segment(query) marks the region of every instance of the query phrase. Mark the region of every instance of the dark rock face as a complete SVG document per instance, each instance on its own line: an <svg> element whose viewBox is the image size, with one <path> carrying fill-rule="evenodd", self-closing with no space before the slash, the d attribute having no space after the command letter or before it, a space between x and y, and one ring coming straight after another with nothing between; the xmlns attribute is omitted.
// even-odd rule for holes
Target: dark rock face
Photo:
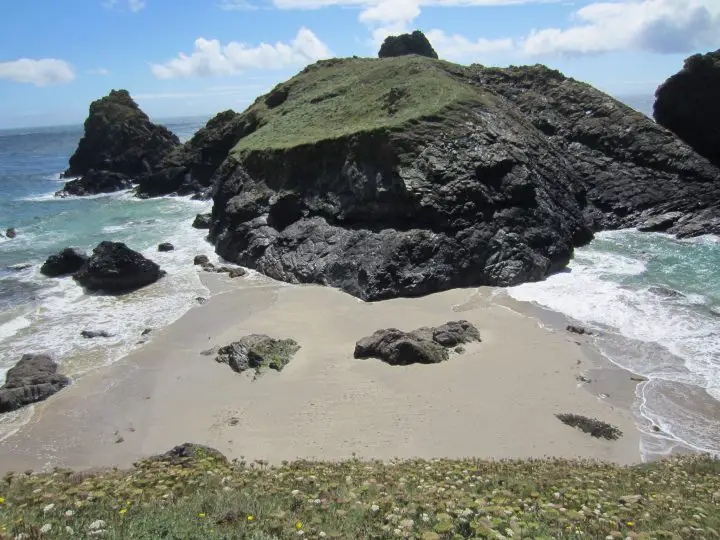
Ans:
<svg viewBox="0 0 720 540"><path fill-rule="evenodd" d="M173 244L168 242L164 242L159 244L157 248L159 252L166 252L173 251L175 248Z"/></svg>
<svg viewBox="0 0 720 540"><path fill-rule="evenodd" d="M63 189L56 192L55 196L60 197L93 195L103 193L110 193L130 189L133 187L133 180L129 177L122 173L108 171L90 170L80 178L68 182L64 185Z"/></svg>
<svg viewBox="0 0 720 540"><path fill-rule="evenodd" d="M230 278L236 278L245 276L247 273L246 269L240 268L232 268L228 273Z"/></svg>
<svg viewBox="0 0 720 540"><path fill-rule="evenodd" d="M170 194L186 195L195 194L201 198L209 198L215 173L239 139L255 130L258 122L251 117L241 115L231 110L227 110L215 116L187 142L168 153L154 170L140 178L137 193L139 197L152 197Z"/></svg>
<svg viewBox="0 0 720 540"><path fill-rule="evenodd" d="M43 401L66 386L70 384L70 379L57 373L58 367L51 357L44 355L25 354L17 364L7 372L5 385L0 390L0 413L8 412L36 402Z"/></svg>
<svg viewBox="0 0 720 540"><path fill-rule="evenodd" d="M105 241L101 243L94 249L91 257L74 276L75 280L84 287L89 290L116 294L130 292L155 282L165 274L156 263L129 248L125 244Z"/></svg>
<svg viewBox="0 0 720 540"><path fill-rule="evenodd" d="M86 339L103 338L109 338L114 335L104 330L81 330L81 336Z"/></svg>
<svg viewBox="0 0 720 540"><path fill-rule="evenodd" d="M76 151L70 159L68 169L64 172L65 177L82 177L77 180L69 182L58 194L84 195L116 191L130 188L142 175L152 172L171 149L180 144L179 139L166 128L152 123L148 117L137 105L126 90L112 90L109 95L91 103L88 117L84 124L85 131Z"/></svg>
<svg viewBox="0 0 720 540"><path fill-rule="evenodd" d="M15 228L8 228L6 231L6 237L10 239L12 239L16 237L17 235Z"/></svg>
<svg viewBox="0 0 720 540"><path fill-rule="evenodd" d="M384 330L378 330L371 336L363 338L356 343L354 354L354 358L378 358L391 365L408 365L416 363L427 364L439 363L449 358L449 349L464 343L481 340L479 331L470 322L462 320L450 322L434 328L423 327L408 333L393 328Z"/></svg>
<svg viewBox="0 0 720 540"><path fill-rule="evenodd" d="M270 369L281 371L289 362L300 347L294 340L290 339L277 340L266 335L252 334L218 349L215 360L220 363L225 363L234 371L240 373L253 368L258 376L263 370Z"/></svg>
<svg viewBox="0 0 720 540"><path fill-rule="evenodd" d="M659 124L674 132L698 153L720 167L720 92L720 49L714 52L694 55L686 59L682 70L668 79L657 89L654 107L654 117Z"/></svg>
<svg viewBox="0 0 720 540"><path fill-rule="evenodd" d="M194 262L193 260L194 265L205 265L210 264L209 259L206 255L196 255L194 258Z"/></svg>
<svg viewBox="0 0 720 540"><path fill-rule="evenodd" d="M41 273L49 277L54 277L76 273L88 260L87 254L83 251L76 248L65 248L60 252L49 257L45 262L40 269Z"/></svg>
<svg viewBox="0 0 720 540"><path fill-rule="evenodd" d="M385 39L379 51L378 56L380 58L395 57L413 54L424 56L437 59L438 56L426 36L421 32L417 30L410 34L402 34L398 36L390 36Z"/></svg>
<svg viewBox="0 0 720 540"><path fill-rule="evenodd" d="M191 226L197 229L209 229L211 225L211 216L210 212L205 214L197 214Z"/></svg>
<svg viewBox="0 0 720 540"><path fill-rule="evenodd" d="M451 288L484 285L507 286L540 279L565 267L575 248L590 241L594 231L639 226L660 215L664 231L681 237L720 232L720 171L661 126L601 92L541 66L502 69L453 66L451 74L479 95L482 102L456 105L439 117L415 120L397 129L360 132L311 144L279 148L247 149L227 160L218 171L210 236L222 258L286 282L315 283L336 287L365 300L422 295Z"/></svg>
<svg viewBox="0 0 720 540"><path fill-rule="evenodd" d="M223 462L227 462L227 458L219 451L210 447L193 443L184 443L173 448L166 453L150 457L147 461L161 461L173 463L181 463L185 461L189 461L195 459L199 459L208 457L218 459Z"/></svg>

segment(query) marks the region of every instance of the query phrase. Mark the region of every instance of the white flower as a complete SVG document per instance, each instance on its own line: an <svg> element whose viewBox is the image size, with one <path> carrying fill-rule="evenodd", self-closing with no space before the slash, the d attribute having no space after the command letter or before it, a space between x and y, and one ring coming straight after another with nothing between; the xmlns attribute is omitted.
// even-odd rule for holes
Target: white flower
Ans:
<svg viewBox="0 0 720 540"><path fill-rule="evenodd" d="M24 533L20 533L14 537L14 540L29 540L30 536L28 534Z"/></svg>
<svg viewBox="0 0 720 540"><path fill-rule="evenodd" d="M377 504L372 504L370 509L371 509L372 512L378 512L380 508Z"/></svg>
<svg viewBox="0 0 720 540"><path fill-rule="evenodd" d="M403 533L402 533L401 529L397 528L396 527L393 531L393 533L397 536L402 536Z"/></svg>
<svg viewBox="0 0 720 540"><path fill-rule="evenodd" d="M89 530L93 531L102 529L106 526L106 522L103 520L97 520L92 522L89 526Z"/></svg>
<svg viewBox="0 0 720 540"><path fill-rule="evenodd" d="M505 530L506 535L511 538L514 536L514 532L512 529L508 528Z"/></svg>
<svg viewBox="0 0 720 540"><path fill-rule="evenodd" d="M73 510L69 509L64 512L64 516L69 518L73 516L75 512Z"/></svg>
<svg viewBox="0 0 720 540"><path fill-rule="evenodd" d="M50 512L54 509L55 505L56 504L52 503L47 505L43 508L43 512L46 514Z"/></svg>
<svg viewBox="0 0 720 540"><path fill-rule="evenodd" d="M321 504L321 499L315 499L314 502L314 504L319 505Z"/></svg>
<svg viewBox="0 0 720 540"><path fill-rule="evenodd" d="M303 536L305 534L303 530L298 530L296 534L299 536Z"/></svg>
<svg viewBox="0 0 720 540"><path fill-rule="evenodd" d="M102 529L97 529L99 530L93 530L89 532L88 533L89 536L99 536L104 534L106 530Z"/></svg>
<svg viewBox="0 0 720 540"><path fill-rule="evenodd" d="M321 538L325 538L327 536L325 532L324 531L320 531L319 533L319 537Z"/></svg>
<svg viewBox="0 0 720 540"><path fill-rule="evenodd" d="M298 495L301 492L297 489L295 489L291 491L291 494L294 496Z"/></svg>
<svg viewBox="0 0 720 540"><path fill-rule="evenodd" d="M71 536L74 535L74 531L71 526L66 526L65 529L66 534Z"/></svg>
<svg viewBox="0 0 720 540"><path fill-rule="evenodd" d="M423 513L421 517L422 521L426 523L430 521L430 519L427 513Z"/></svg>
<svg viewBox="0 0 720 540"><path fill-rule="evenodd" d="M45 534L49 533L52 529L52 525L48 523L42 526L39 531L40 534Z"/></svg>

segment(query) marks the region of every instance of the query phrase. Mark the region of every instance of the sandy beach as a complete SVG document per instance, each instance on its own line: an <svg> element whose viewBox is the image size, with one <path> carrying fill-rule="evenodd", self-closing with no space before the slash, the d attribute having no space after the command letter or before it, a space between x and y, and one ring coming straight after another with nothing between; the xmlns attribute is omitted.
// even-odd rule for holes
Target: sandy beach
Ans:
<svg viewBox="0 0 720 540"><path fill-rule="evenodd" d="M152 334L152 339L121 361L83 376L68 388L36 407L31 421L0 444L0 471L66 467L128 466L140 458L165 451L178 443L193 442L213 446L231 458L260 459L273 463L300 458L317 459L443 457L519 458L551 456L600 459L626 464L640 461L639 438L630 407L634 385L626 371L616 370L593 385L578 383L577 376L597 368L582 336L542 327L536 319L520 312L523 306L485 288L453 290L418 298L366 303L329 287L285 285L263 277L235 280L206 276L213 295L208 303L192 309L175 323ZM393 327L408 330L466 318L480 329L482 340L441 364L394 367L375 359L353 359L354 342L378 329ZM294 338L302 347L283 372L269 372L258 378L234 372L200 351L225 344L251 333L265 333L278 338ZM619 427L625 435L618 441L595 439L556 420L555 413L574 413L595 417Z"/></svg>

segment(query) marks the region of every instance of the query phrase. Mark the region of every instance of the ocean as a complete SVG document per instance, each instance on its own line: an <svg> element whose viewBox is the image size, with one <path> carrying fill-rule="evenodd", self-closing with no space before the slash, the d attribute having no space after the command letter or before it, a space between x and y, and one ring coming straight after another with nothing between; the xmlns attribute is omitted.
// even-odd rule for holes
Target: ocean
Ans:
<svg viewBox="0 0 720 540"><path fill-rule="evenodd" d="M194 255L204 253L217 262L212 246L204 240L205 232L190 227L195 214L209 210L211 203L181 198L137 199L127 192L82 198L55 199L52 194L64 184L59 178L82 134L82 126L0 131L0 230L16 227L16 239L0 238L0 380L24 353L50 351L62 364L62 371L75 378L92 369L112 363L136 347L145 328L159 328L179 318L208 293L192 263ZM597 348L611 361L649 379L637 387L637 420L644 433L642 450L647 456L660 455L681 447L720 453L720 239L709 237L681 241L666 235L626 230L600 233L588 246L578 249L567 271L540 281L506 289L509 296L561 313L594 331ZM68 246L90 250L102 240L122 241L160 264L169 275L149 287L121 297L84 294L71 278L45 278L38 269L48 256ZM184 141L205 123L205 117L164 122ZM15 414L0 415L0 440L32 415L32 407ZM85 339L79 334L85 329L110 331L112 338ZM167 241L174 243L175 251L159 254L156 244Z"/></svg>
<svg viewBox="0 0 720 540"><path fill-rule="evenodd" d="M16 363L24 353L49 352L62 363L62 371L75 379L90 370L117 360L136 346L145 328L159 328L179 318L209 291L201 284L193 256L202 253L217 261L213 247L204 239L206 232L190 227L196 213L209 211L212 203L181 198L137 199L127 192L81 198L56 198L52 195L64 185L59 174L64 170L82 135L82 126L7 130L0 132L0 250L0 380L4 381L6 371ZM48 256L68 246L90 250L103 240L121 241L155 261L167 272L167 276L151 286L121 297L84 294L71 277L48 278L39 273L40 266ZM185 141L206 122L206 118L187 118L164 123ZM10 433L31 414L31 409L14 414L0 415L0 439ZM110 338L84 339L79 333L86 330L104 330L114 335ZM157 252L157 243L172 242L176 250L164 253ZM17 237L9 240L3 233L9 226L16 229Z"/></svg>

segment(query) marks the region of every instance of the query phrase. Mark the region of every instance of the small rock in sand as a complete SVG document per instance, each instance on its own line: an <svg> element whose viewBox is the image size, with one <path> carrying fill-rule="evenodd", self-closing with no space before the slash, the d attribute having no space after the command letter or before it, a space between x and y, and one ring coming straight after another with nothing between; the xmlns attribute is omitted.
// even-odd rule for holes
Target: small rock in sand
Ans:
<svg viewBox="0 0 720 540"><path fill-rule="evenodd" d="M589 331L582 327L574 325L568 325L566 328L567 331L573 333L580 335L594 335Z"/></svg>

